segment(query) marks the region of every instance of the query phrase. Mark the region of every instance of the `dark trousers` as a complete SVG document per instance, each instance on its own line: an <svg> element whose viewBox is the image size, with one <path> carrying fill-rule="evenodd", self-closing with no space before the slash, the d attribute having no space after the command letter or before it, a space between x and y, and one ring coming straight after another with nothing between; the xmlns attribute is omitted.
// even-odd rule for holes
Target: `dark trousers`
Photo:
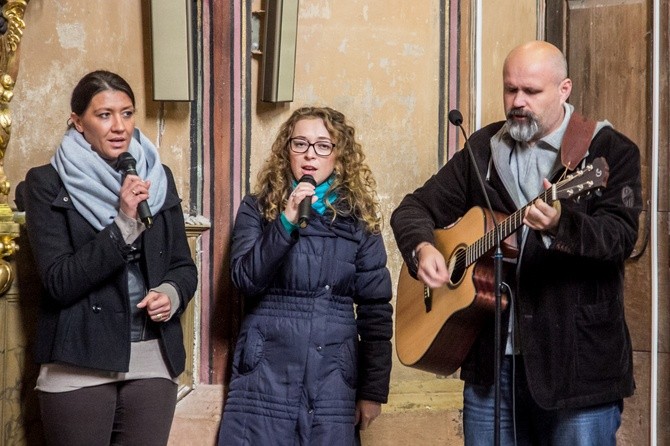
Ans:
<svg viewBox="0 0 670 446"><path fill-rule="evenodd" d="M95 446L122 445L163 446L167 444L176 404L177 385L170 380L159 378L134 380L89 387L67 392L55 393L39 392L40 411L47 445L54 446Z"/></svg>

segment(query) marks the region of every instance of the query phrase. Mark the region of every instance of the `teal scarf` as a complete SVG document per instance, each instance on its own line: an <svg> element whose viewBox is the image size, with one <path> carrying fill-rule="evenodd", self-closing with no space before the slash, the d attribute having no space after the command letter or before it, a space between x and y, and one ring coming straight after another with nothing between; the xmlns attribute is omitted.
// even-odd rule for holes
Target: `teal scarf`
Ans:
<svg viewBox="0 0 670 446"><path fill-rule="evenodd" d="M326 208L326 204L325 195L330 186L332 185L334 178L332 174L328 179L315 188L315 194L317 197L317 201L312 204L312 208L321 215L325 214ZM283 212L280 215L280 219L284 228L290 233L299 227L298 226L290 222L285 216ZM332 192L328 197L329 203L333 204L337 197L336 193ZM298 182L294 180L292 186L294 190L297 186Z"/></svg>

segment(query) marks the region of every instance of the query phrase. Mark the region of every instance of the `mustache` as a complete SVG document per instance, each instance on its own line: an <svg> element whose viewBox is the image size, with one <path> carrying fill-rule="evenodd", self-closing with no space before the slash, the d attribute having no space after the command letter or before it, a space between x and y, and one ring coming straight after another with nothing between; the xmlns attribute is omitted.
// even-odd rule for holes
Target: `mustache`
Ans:
<svg viewBox="0 0 670 446"><path fill-rule="evenodd" d="M514 108L516 109L511 109L507 114L507 118L518 117L524 117L528 118L535 119L535 115L531 112L530 111L526 111L520 108Z"/></svg>

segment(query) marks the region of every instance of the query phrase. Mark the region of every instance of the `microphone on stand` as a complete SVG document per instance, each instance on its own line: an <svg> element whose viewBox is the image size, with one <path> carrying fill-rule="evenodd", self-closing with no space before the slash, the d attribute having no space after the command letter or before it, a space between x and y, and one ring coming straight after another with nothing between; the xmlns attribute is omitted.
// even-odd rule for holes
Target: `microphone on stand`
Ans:
<svg viewBox="0 0 670 446"><path fill-rule="evenodd" d="M131 153L125 152L118 157L116 168L125 175L132 175L139 176L136 170L136 161ZM137 206L138 216L148 230L153 224L153 218L148 204L146 200L142 200Z"/></svg>
<svg viewBox="0 0 670 446"><path fill-rule="evenodd" d="M463 117L460 111L456 109L453 109L449 111L448 115L448 119L451 124L461 128L463 131L464 136L467 143L467 136L465 136L465 133L462 127Z"/></svg>
<svg viewBox="0 0 670 446"><path fill-rule="evenodd" d="M487 207L490 213L495 232L495 252L493 256L494 264L495 317L494 342L494 353L495 351L494 368L495 399L494 406L494 446L500 446L500 411L501 391L500 387L501 367L501 341L502 337L501 330L502 274L502 262L503 258L501 246L501 235L499 226L488 196L484 183L482 179L471 147L469 143L469 139L462 125L463 121L463 116L459 110L455 109L448 112L448 119L450 123L460 128L465 140L465 147L468 152L480 186L486 201Z"/></svg>
<svg viewBox="0 0 670 446"><path fill-rule="evenodd" d="M472 149L469 143L469 139L462 125L463 121L463 117L460 111L456 109L452 109L448 114L448 119L451 124L460 128L465 140L465 146L467 150L485 199L489 211L491 215L491 218L495 228L496 238L496 244L500 245L500 234L496 217L494 213L483 181L475 160Z"/></svg>
<svg viewBox="0 0 670 446"><path fill-rule="evenodd" d="M300 228L304 228L307 226L308 222L311 212L312 196L307 196L300 202L299 207L299 215L298 224ZM315 186L317 185L314 179L311 175L306 174L300 178L299 183L303 182L307 182Z"/></svg>

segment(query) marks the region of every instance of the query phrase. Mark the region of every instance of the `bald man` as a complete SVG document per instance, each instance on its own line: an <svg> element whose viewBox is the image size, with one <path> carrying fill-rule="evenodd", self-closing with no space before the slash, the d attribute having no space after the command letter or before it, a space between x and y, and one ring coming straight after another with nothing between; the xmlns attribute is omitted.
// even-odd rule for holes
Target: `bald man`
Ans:
<svg viewBox="0 0 670 446"><path fill-rule="evenodd" d="M638 217L642 207L639 149L607 121L596 122L580 117L567 102L572 86L565 57L558 48L546 42L533 41L514 48L505 59L503 70L503 101L506 120L488 125L470 136L470 144L493 209L509 215L522 208L523 224L514 235L521 251L515 259L509 261L503 279L510 302L503 314L501 400L501 444L592 445L615 445L624 399L634 393L631 341L624 316L623 289L625 259L631 254L637 237ZM434 290L450 283L449 259L435 247L434 229L452 225L473 207L486 208L486 201L467 151L461 150L418 190L406 196L392 215L391 223L398 246L411 274ZM464 385L464 432L466 445L492 445L494 436L494 315L488 315L460 369ZM583 169L602 156L609 167L609 179L600 194L548 203L537 198L545 189L577 169ZM472 280L472 270L465 272L465 280ZM458 241L458 231L449 235ZM489 252L479 259L491 259Z"/></svg>

